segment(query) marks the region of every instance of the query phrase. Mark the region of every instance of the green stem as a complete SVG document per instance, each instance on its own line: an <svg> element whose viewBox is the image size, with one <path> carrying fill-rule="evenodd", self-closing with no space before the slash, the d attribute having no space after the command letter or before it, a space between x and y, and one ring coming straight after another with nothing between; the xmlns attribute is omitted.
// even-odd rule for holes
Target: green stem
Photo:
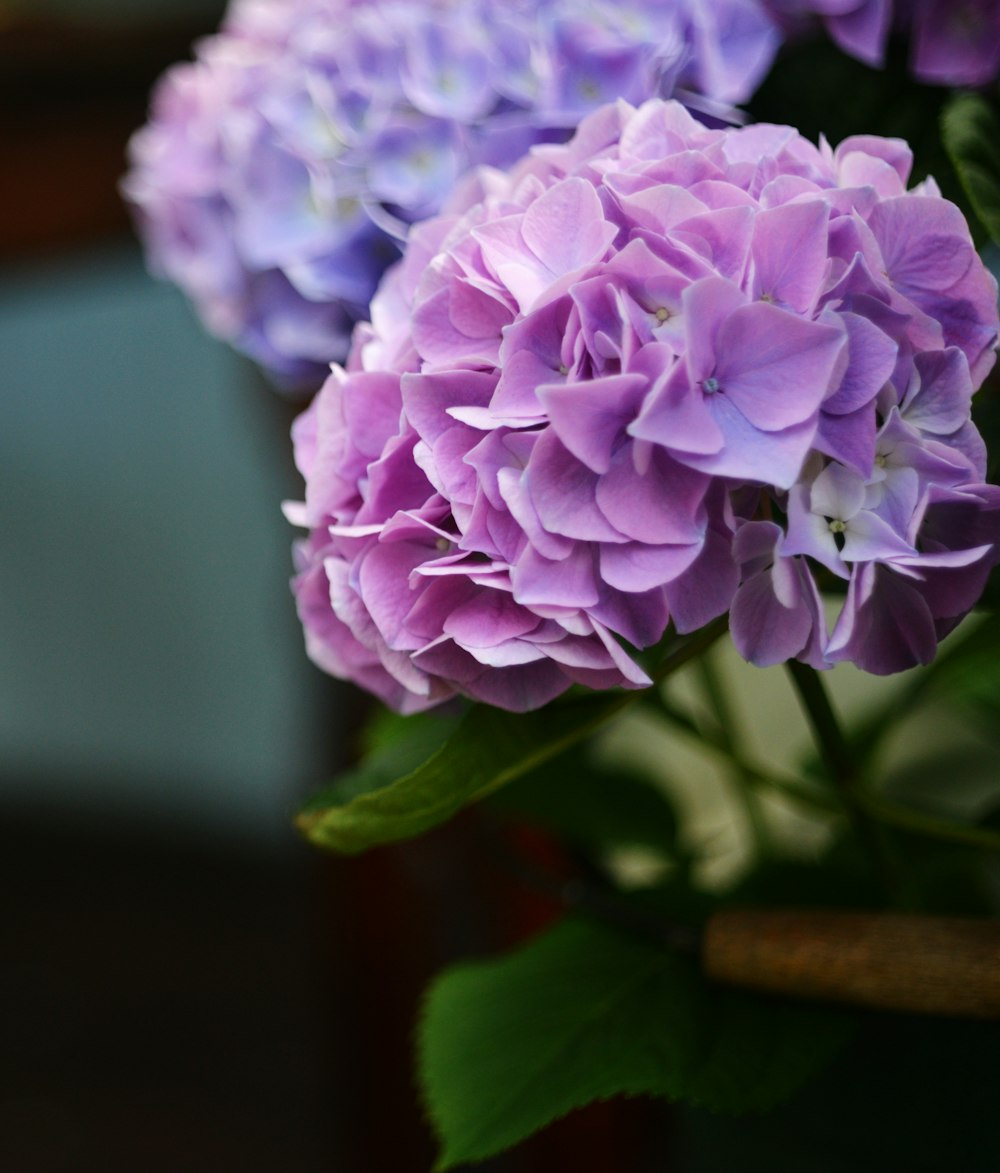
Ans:
<svg viewBox="0 0 1000 1173"><path fill-rule="evenodd" d="M690 660L697 657L708 650L728 629L728 616L722 616L690 635L679 637L667 651L657 667L650 672L654 682L659 683Z"/></svg>
<svg viewBox="0 0 1000 1173"><path fill-rule="evenodd" d="M898 804L859 787L854 790L853 798L871 819L919 837L1000 852L1000 833L984 828L959 824ZM757 788L767 787L794 801L814 809L832 813L844 813L844 802L828 792L806 784L800 779L781 777L765 771L741 755L737 760L743 776ZM730 759L731 755L716 730L699 729L690 717L670 704L659 690L649 690L649 700L652 706L680 732L688 736L701 747Z"/></svg>
<svg viewBox="0 0 1000 1173"><path fill-rule="evenodd" d="M826 790L804 783L801 779L779 777L760 768L741 753L734 754L731 748L726 746L720 734L714 729L699 727L690 716L673 706L664 696L661 690L648 690L648 700L651 708L664 717L680 732L686 735L703 750L707 749L738 764L741 772L746 779L757 788L767 787L811 808L833 813L843 813L843 804Z"/></svg>
<svg viewBox="0 0 1000 1173"><path fill-rule="evenodd" d="M846 806L855 806L853 793L857 770L849 748L818 672L807 665L797 660L790 660L785 664L813 730L816 743L821 751L822 759L833 782L841 790Z"/></svg>
<svg viewBox="0 0 1000 1173"><path fill-rule="evenodd" d="M818 672L800 661L790 660L785 664L811 726L823 765L840 796L851 823L868 858L872 871L888 899L895 905L909 905L908 884L899 867L899 861L881 826L874 819L861 785L860 766L854 759Z"/></svg>
<svg viewBox="0 0 1000 1173"><path fill-rule="evenodd" d="M772 774L767 774L751 766L744 764L749 771L748 775L757 786L765 786L798 803L826 813L842 815L844 810L842 803L828 792L807 785L800 780L780 778Z"/></svg>
<svg viewBox="0 0 1000 1173"><path fill-rule="evenodd" d="M716 745L725 753L734 790L747 818L758 853L764 858L775 855L774 839L763 810L751 773L743 759L738 721L731 705L721 678L710 655L704 655L698 661L698 669L705 694L713 709L716 720Z"/></svg>
<svg viewBox="0 0 1000 1173"><path fill-rule="evenodd" d="M918 836L1000 853L1000 834L985 828L954 823L889 801L860 788L856 793L857 804L872 818L881 823Z"/></svg>

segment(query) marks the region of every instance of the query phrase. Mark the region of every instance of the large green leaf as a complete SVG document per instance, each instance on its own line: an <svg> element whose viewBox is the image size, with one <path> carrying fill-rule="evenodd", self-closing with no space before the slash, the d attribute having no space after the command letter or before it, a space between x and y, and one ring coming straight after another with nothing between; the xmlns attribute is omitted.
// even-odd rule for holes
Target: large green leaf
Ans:
<svg viewBox="0 0 1000 1173"><path fill-rule="evenodd" d="M346 792L342 783L315 797L298 816L297 825L314 844L343 853L357 853L376 845L411 838L452 817L463 806L486 795L569 747L616 713L629 699L627 694L598 694L570 700L532 713L513 714L479 705L470 710L451 737L418 767L390 781L364 767L351 776L351 790ZM377 787L363 792L357 788L374 782Z"/></svg>
<svg viewBox="0 0 1000 1173"><path fill-rule="evenodd" d="M571 697L530 713L515 714L484 706L473 706L452 734L419 765L388 779L384 760L364 761L359 769L312 798L295 819L299 828L315 845L350 855L380 844L411 838L450 818L466 804L480 799L578 743L642 694L613 691ZM721 619L689 637L676 639L655 675L664 677L709 645L725 627Z"/></svg>
<svg viewBox="0 0 1000 1173"><path fill-rule="evenodd" d="M942 132L944 143L973 208L994 241L1000 243L1000 116L995 105L979 93L959 93L951 99L942 116Z"/></svg>
<svg viewBox="0 0 1000 1173"><path fill-rule="evenodd" d="M701 976L694 958L593 923L568 921L514 953L496 960L461 965L442 974L429 991L419 1033L419 1077L428 1112L441 1143L438 1171L486 1158L518 1142L579 1105L619 1094L652 1094L732 1112L767 1109L788 1096L835 1055L851 1031L853 1016L846 1012L783 1003L711 986Z"/></svg>

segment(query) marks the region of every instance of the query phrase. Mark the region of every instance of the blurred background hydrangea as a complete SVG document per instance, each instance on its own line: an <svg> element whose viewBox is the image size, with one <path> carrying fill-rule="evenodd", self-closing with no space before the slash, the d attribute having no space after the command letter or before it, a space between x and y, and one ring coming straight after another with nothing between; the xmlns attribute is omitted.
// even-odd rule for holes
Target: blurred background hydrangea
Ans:
<svg viewBox="0 0 1000 1173"><path fill-rule="evenodd" d="M644 4L589 0L468 0L383 0L371 4L342 0L235 0L219 33L198 44L195 61L173 67L158 85L149 124L131 142L132 169L123 188L135 206L153 267L192 297L208 329L247 353L289 390L316 390L331 359L344 359L353 322L364 318L378 279L398 254L408 223L436 213L462 173L475 164L510 165L534 142L565 138L587 112L609 100L674 94L714 111L749 99L772 62L780 36L759 0L659 0Z"/></svg>

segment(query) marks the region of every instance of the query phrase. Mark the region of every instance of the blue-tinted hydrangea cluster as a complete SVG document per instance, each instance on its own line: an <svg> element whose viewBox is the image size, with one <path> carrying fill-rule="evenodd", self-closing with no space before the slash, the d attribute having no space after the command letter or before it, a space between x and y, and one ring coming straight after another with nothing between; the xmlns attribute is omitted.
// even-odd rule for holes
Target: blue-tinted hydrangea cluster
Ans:
<svg viewBox="0 0 1000 1173"><path fill-rule="evenodd" d="M780 36L758 0L370 0L234 0L220 33L198 44L194 61L177 66L164 77L155 93L150 122L133 138L125 193L136 209L152 267L190 295L208 328L251 356L287 387L315 388L333 361L345 358L352 324L364 316L380 275L399 252L408 224L437 212L463 172L475 164L509 165L534 142L567 138L587 112L618 96L637 103L653 95L680 94L710 110L747 99L769 67Z"/></svg>

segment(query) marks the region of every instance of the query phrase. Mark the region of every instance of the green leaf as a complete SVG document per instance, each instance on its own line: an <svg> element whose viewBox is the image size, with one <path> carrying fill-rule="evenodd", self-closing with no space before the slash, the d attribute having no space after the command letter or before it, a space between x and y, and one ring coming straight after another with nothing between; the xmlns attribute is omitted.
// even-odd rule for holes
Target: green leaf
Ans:
<svg viewBox="0 0 1000 1173"><path fill-rule="evenodd" d="M372 760L312 798L295 819L300 830L314 845L350 855L378 845L414 837L449 819L463 806L483 798L519 776L543 764L585 738L642 694L638 692L608 692L569 697L532 712L516 714L484 706L472 707L450 737L416 767L388 778L384 760ZM725 627L722 619L689 636L674 640L656 676L662 679L713 642Z"/></svg>
<svg viewBox="0 0 1000 1173"><path fill-rule="evenodd" d="M965 191L977 215L994 241L1000 243L1000 117L995 106L980 93L959 93L950 100L942 115L942 129L943 141Z"/></svg>
<svg viewBox="0 0 1000 1173"><path fill-rule="evenodd" d="M453 734L419 766L389 780L382 771L363 768L312 799L296 818L297 825L314 845L351 855L380 844L411 838L452 817L462 807L485 796L583 738L631 700L629 695L616 693L579 697L532 713L514 714L484 706L472 707Z"/></svg>
<svg viewBox="0 0 1000 1173"><path fill-rule="evenodd" d="M419 1076L429 1115L442 1144L437 1171L486 1158L518 1142L579 1105L619 1094L651 1094L732 1112L767 1109L788 1096L834 1057L851 1031L853 1016L846 1012L783 1003L711 986L702 978L695 959L593 923L571 920L504 958L457 966L438 978L429 992L419 1032Z"/></svg>
<svg viewBox="0 0 1000 1173"><path fill-rule="evenodd" d="M584 747L578 747L508 785L491 798L490 806L501 815L515 816L554 831L570 842L591 851L618 847L647 847L671 854L676 848L678 822L672 805L654 781L633 770L612 770L590 760Z"/></svg>
<svg viewBox="0 0 1000 1173"><path fill-rule="evenodd" d="M930 701L947 704L966 713L978 722L989 735L995 736L1000 715L1000 613L992 612L984 617L971 620L966 631L926 670L921 692Z"/></svg>
<svg viewBox="0 0 1000 1173"><path fill-rule="evenodd" d="M365 761L379 760L388 770L395 770L397 774L414 768L441 745L455 731L466 709L449 707L432 709L426 712L405 716L384 708L377 709L362 730L362 744Z"/></svg>
<svg viewBox="0 0 1000 1173"><path fill-rule="evenodd" d="M950 744L937 749L930 749L915 760L897 765L882 778L881 793L891 800L930 814L962 823L975 824L982 821L992 809L1000 809L1000 777L998 773L995 748L982 745L958 745Z"/></svg>
<svg viewBox="0 0 1000 1173"><path fill-rule="evenodd" d="M360 796L387 786L400 776L408 774L436 752L447 740L458 726L461 714L457 712L446 713L439 710L404 717L387 710L378 710L362 732L363 756L358 766L339 775L333 783L312 797L300 811L299 819L308 818L314 810L323 810L330 806L346 805Z"/></svg>

